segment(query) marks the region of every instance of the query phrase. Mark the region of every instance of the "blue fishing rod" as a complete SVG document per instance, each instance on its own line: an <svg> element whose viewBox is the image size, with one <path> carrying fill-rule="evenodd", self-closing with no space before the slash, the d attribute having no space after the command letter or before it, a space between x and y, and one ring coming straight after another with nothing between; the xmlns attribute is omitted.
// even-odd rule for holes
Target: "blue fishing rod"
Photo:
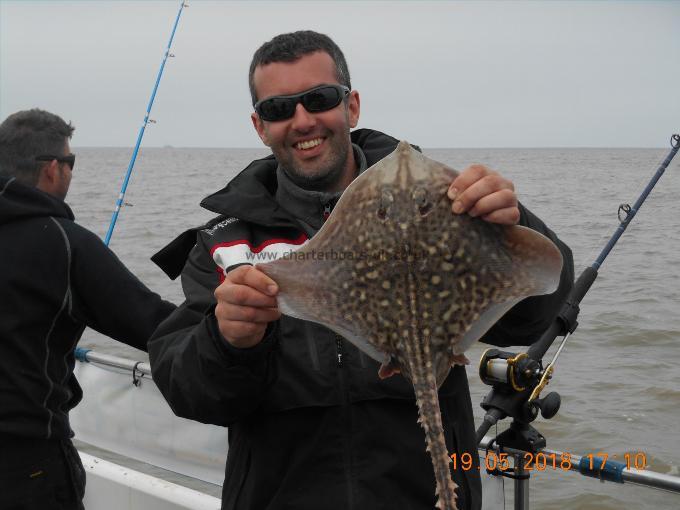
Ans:
<svg viewBox="0 0 680 510"><path fill-rule="evenodd" d="M504 352L497 349L488 349L482 357L479 369L481 380L493 387L481 404L487 413L477 432L478 444L492 425L508 415L514 420L506 436L497 438L498 442L505 440L507 445L531 451L545 446L545 438L528 424L536 418L539 411L544 418L550 419L559 411L560 396L552 391L543 399L538 398L552 376L554 365L568 338L578 326L579 305L597 277L599 269L677 153L680 148L680 135L674 134L671 138L671 149L633 206L625 204L618 207L619 224L615 232L597 258L578 278L557 317L541 338L524 353L519 354ZM541 360L558 336L564 337L551 362L544 369Z"/></svg>
<svg viewBox="0 0 680 510"><path fill-rule="evenodd" d="M183 9L188 6L184 0L182 0L179 10L176 17L168 43L161 64L153 89L137 139L125 176L105 238L104 243L108 246L122 206L132 172L134 167L146 126L150 122L155 122L149 119L150 114L167 59L174 56L170 52L171 47Z"/></svg>

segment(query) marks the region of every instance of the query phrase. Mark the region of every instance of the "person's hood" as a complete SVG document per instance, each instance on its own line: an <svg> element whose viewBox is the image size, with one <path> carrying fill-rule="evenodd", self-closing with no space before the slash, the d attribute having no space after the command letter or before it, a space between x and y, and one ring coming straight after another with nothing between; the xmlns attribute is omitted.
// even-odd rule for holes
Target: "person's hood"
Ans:
<svg viewBox="0 0 680 510"><path fill-rule="evenodd" d="M31 218L49 216L66 218L73 220L74 216L68 205L61 200L36 188L21 184L13 177L0 176L0 225Z"/></svg>

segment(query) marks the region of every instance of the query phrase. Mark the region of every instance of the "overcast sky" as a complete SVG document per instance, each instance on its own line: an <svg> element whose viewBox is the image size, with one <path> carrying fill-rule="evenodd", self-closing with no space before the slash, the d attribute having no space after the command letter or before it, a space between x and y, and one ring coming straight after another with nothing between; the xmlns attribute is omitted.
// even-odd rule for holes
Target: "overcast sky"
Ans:
<svg viewBox="0 0 680 510"><path fill-rule="evenodd" d="M564 146L665 147L671 133L680 131L680 2L411 2L407 1L357 2L246 2L191 0L182 15L172 49L176 57L168 61L151 115L158 122L147 129L144 146L253 147L261 146L248 117L251 111L247 86L247 68L255 48L278 33L307 28L327 33L341 46L348 60L353 86L362 96L360 127L376 128L426 147L559 147ZM0 1L0 116L35 106L56 112L76 125L73 146L133 146L179 6L179 1Z"/></svg>

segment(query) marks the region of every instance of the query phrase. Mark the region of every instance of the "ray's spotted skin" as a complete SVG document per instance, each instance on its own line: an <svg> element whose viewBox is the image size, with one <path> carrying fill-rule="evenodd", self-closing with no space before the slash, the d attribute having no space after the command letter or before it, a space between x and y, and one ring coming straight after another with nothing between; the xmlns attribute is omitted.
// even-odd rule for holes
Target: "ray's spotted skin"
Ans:
<svg viewBox="0 0 680 510"><path fill-rule="evenodd" d="M465 363L464 351L516 303L528 296L553 292L558 286L563 259L556 246L543 235L521 226L502 226L465 215L453 214L447 192L457 172L423 155L402 141L395 151L359 176L346 190L321 230L302 248L286 259L258 265L259 269L276 281L280 288L278 300L281 313L322 324L339 333L382 364L379 374L385 378L399 371L413 383L419 415L434 469L439 510L456 509L455 484L452 480L442 426L437 390L447 376L452 363Z"/></svg>

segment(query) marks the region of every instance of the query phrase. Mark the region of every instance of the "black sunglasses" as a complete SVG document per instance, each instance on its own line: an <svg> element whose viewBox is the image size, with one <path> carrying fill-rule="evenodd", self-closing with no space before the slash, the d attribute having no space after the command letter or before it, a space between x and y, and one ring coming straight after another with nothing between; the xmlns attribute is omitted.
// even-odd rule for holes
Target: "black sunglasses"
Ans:
<svg viewBox="0 0 680 510"><path fill-rule="evenodd" d="M74 167L76 155L71 153L65 156L44 155L36 156L35 159L37 161L50 161L55 160L59 162L67 164L72 172Z"/></svg>
<svg viewBox="0 0 680 510"><path fill-rule="evenodd" d="M254 104L255 110L262 120L273 122L285 120L294 116L297 104L301 103L308 112L313 113L328 111L338 106L343 99L350 93L350 89L344 86L336 84L329 84L315 87L297 94L290 95L274 96L261 100Z"/></svg>

